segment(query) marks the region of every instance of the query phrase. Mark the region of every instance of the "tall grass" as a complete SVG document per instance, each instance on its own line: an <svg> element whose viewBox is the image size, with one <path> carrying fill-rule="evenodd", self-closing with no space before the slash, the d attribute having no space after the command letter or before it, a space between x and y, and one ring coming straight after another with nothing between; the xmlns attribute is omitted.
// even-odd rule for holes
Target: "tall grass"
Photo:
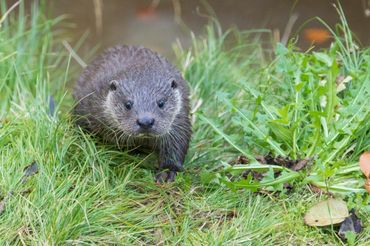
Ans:
<svg viewBox="0 0 370 246"><path fill-rule="evenodd" d="M1 77L0 161L0 245L35 245L96 244L101 245L116 244L120 245L173 244L243 243L248 244L252 242L267 243L269 235L276 231L275 220L279 220L280 210L275 211L266 205L270 201L263 197L240 196L236 193L230 193L220 189L210 191L202 188L194 179L194 174L179 175L176 183L160 186L154 184L152 170L141 168L143 161L153 165L149 157L131 155L112 146L101 145L76 127L70 115L70 107L73 103L65 85L73 75L71 71L71 59L52 30L61 19L48 20L44 17L37 3L33 4L30 13L25 10L24 2L5 19L0 30ZM39 171L23 181L24 169L31 163L36 163ZM5 1L1 1L2 14L7 11ZM258 214L270 215L261 221Z"/></svg>

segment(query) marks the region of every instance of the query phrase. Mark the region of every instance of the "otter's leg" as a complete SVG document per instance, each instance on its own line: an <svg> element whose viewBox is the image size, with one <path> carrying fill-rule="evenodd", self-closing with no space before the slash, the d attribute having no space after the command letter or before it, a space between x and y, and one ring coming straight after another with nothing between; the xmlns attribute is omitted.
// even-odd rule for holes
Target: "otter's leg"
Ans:
<svg viewBox="0 0 370 246"><path fill-rule="evenodd" d="M187 128L173 129L174 133L171 133L166 137L162 139L159 145L159 170L155 178L157 183L166 182L170 182L174 181L177 172L184 171L183 166L184 160L188 149L190 138L191 132L190 123Z"/></svg>
<svg viewBox="0 0 370 246"><path fill-rule="evenodd" d="M177 145L173 145L175 144L171 141L163 143L159 152L159 168L158 172L156 176L156 182L170 182L174 181L177 172L183 171L183 165L185 154L187 150L187 146Z"/></svg>

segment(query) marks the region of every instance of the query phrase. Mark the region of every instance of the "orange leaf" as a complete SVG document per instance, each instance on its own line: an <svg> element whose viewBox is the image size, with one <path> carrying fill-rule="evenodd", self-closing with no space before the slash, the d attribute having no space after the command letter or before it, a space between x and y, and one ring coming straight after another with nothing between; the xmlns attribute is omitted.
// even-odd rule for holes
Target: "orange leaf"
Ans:
<svg viewBox="0 0 370 246"><path fill-rule="evenodd" d="M324 43L331 38L331 36L329 32L325 29L321 28L308 28L304 30L304 36L308 41L319 44L323 44Z"/></svg>
<svg viewBox="0 0 370 246"><path fill-rule="evenodd" d="M136 12L136 18L142 20L146 21L151 20L155 18L157 14L157 11L155 7L151 5L149 6L143 7L138 9Z"/></svg>
<svg viewBox="0 0 370 246"><path fill-rule="evenodd" d="M361 170L368 179L370 179L370 152L364 152L360 157L359 163L360 167ZM369 185L370 187L370 184Z"/></svg>
<svg viewBox="0 0 370 246"><path fill-rule="evenodd" d="M368 192L369 194L370 192L370 178L368 179L366 180L368 181L366 181L364 186L365 188Z"/></svg>

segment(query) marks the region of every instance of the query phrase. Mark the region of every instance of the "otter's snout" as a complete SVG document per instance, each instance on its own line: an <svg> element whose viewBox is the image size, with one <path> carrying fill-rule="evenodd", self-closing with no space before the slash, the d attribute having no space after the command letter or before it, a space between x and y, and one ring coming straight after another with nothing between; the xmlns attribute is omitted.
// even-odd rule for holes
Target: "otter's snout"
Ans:
<svg viewBox="0 0 370 246"><path fill-rule="evenodd" d="M143 129L148 129L152 128L153 124L154 126L155 119L152 117L148 116L144 116L137 119L137 124Z"/></svg>

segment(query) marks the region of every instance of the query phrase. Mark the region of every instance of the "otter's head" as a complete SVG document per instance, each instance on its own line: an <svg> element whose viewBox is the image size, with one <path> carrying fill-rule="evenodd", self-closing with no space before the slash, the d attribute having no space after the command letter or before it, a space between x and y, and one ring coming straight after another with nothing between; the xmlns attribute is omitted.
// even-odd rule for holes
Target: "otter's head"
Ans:
<svg viewBox="0 0 370 246"><path fill-rule="evenodd" d="M155 137L164 135L168 133L175 118L179 113L182 107L181 92L178 81L182 79L178 73L172 73L164 69L159 68L156 66L147 66L140 66L132 67L126 71L112 78L107 84L108 90L104 107L107 114L114 122L114 126L124 134L128 136L145 137Z"/></svg>

